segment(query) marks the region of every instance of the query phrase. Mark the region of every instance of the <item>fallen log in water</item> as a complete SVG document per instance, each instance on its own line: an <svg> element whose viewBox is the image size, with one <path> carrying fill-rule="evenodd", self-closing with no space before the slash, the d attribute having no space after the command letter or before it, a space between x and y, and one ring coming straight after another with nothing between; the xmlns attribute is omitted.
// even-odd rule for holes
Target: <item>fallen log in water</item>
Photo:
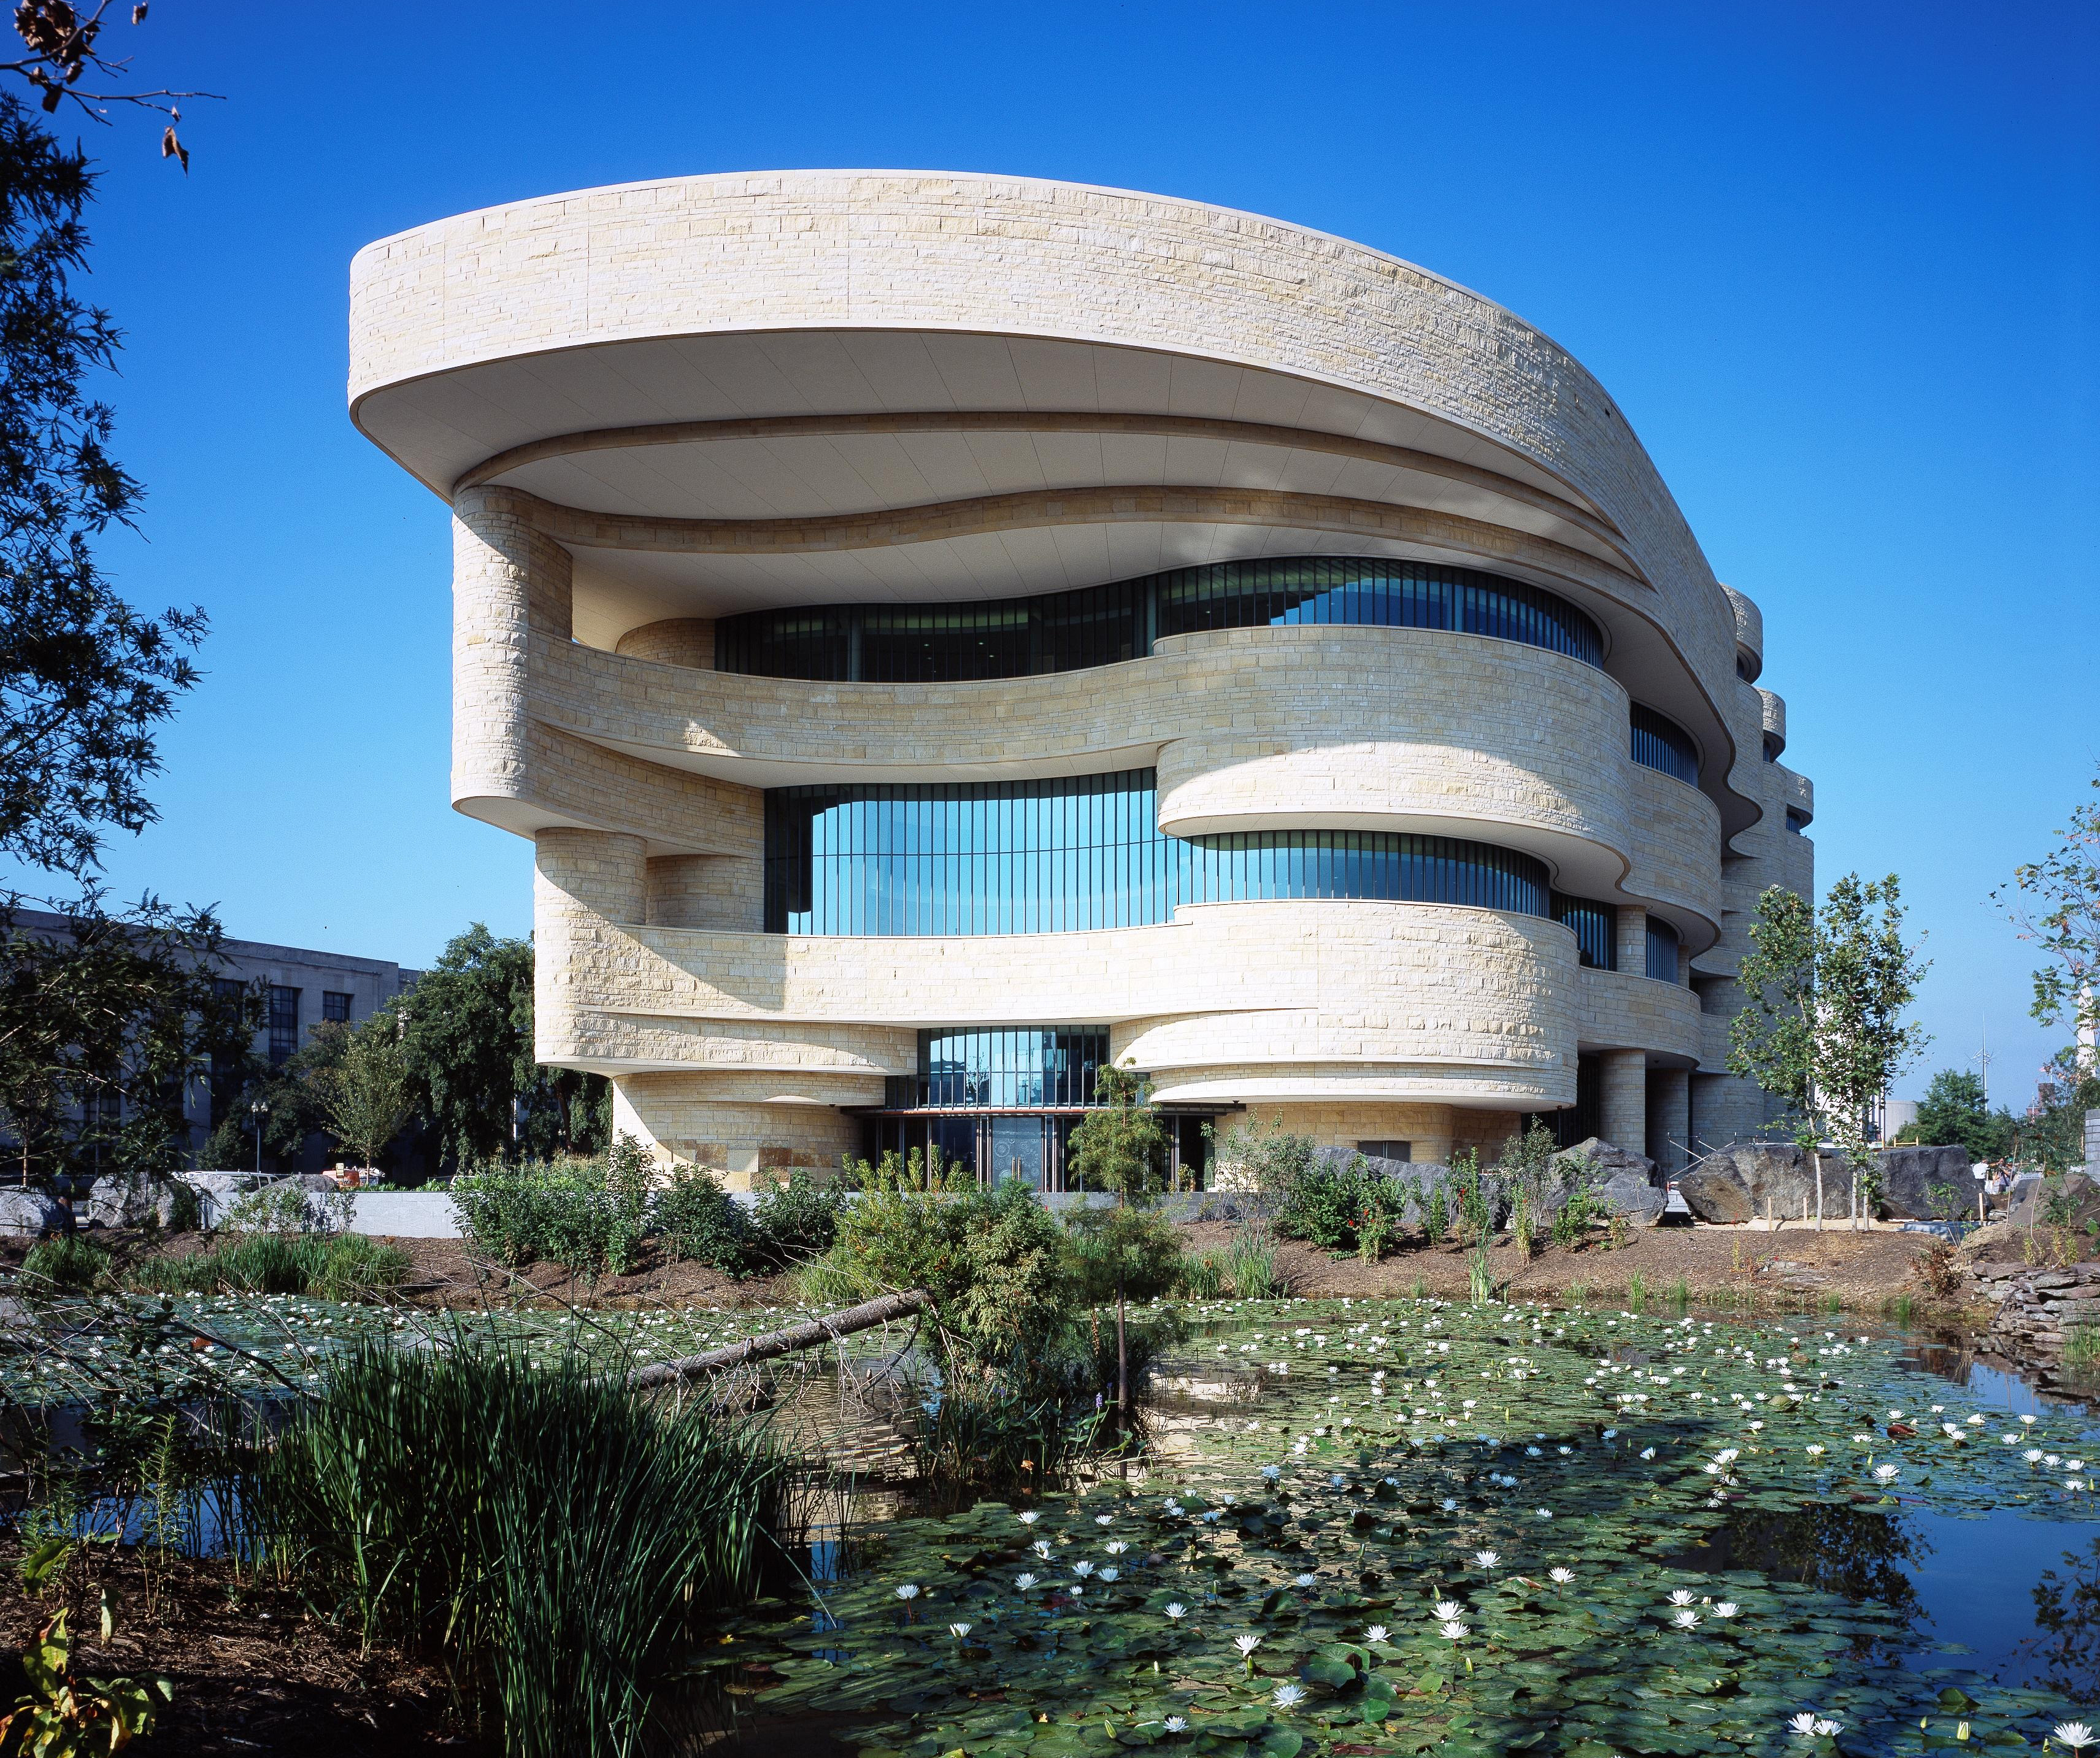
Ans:
<svg viewBox="0 0 2100 1758"><path fill-rule="evenodd" d="M915 1315L930 1306L930 1296L923 1289L915 1289L885 1296L715 1350L656 1364L632 1371L626 1377L629 1388L646 1389L746 1365L827 1342L893 1320Z"/></svg>

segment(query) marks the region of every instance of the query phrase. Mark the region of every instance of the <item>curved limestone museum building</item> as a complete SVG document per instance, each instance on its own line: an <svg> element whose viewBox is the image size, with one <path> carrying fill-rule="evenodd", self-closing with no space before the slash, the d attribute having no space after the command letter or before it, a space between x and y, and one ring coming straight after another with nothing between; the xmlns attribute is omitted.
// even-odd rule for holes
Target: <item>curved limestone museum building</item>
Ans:
<svg viewBox="0 0 2100 1758"><path fill-rule="evenodd" d="M612 1077L618 1127L730 1179L918 1143L1053 1187L1105 1061L1144 1071L1191 1170L1214 1122L1244 1117L1418 1161L1499 1143L1529 1113L1661 1160L1759 1131L1770 1102L1723 1071L1736 961L1762 888L1811 888L1810 784L1784 764L1785 704L1762 685L1759 612L1719 583L1623 414L1577 362L1507 310L1403 260L1282 222L1145 194L1017 178L919 173L800 172L685 178L552 196L439 221L367 247L353 266L351 405L360 430L452 508L455 545L453 798L459 809L535 842L540 1057Z"/></svg>

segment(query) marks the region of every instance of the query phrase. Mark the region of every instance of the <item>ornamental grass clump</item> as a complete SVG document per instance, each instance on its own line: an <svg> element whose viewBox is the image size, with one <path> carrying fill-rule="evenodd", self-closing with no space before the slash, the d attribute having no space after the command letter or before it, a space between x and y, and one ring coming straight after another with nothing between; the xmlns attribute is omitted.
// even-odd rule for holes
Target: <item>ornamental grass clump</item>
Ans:
<svg viewBox="0 0 2100 1758"><path fill-rule="evenodd" d="M155 1257L136 1261L122 1272L121 1284L130 1293L192 1295L307 1296L346 1302L381 1300L406 1281L411 1262L404 1251L360 1235L319 1236L251 1233L207 1251L183 1257Z"/></svg>
<svg viewBox="0 0 2100 1758"><path fill-rule="evenodd" d="M361 1348L334 1367L317 1399L292 1412L275 1446L257 1457L244 1504L255 1547L268 1563L369 1641L382 1637L439 1659L508 1758L623 1758L638 1751L654 1707L684 1654L695 1615L750 1601L783 1556L792 1465L761 1425L720 1417L702 1399L673 1408L651 1401L573 1356L535 1368L518 1351L459 1333L442 1351Z"/></svg>

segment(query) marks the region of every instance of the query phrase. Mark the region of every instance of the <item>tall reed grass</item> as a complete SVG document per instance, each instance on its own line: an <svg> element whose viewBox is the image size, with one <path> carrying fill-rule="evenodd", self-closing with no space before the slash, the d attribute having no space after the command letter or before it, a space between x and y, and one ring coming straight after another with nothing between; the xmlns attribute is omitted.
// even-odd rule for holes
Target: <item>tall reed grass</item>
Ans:
<svg viewBox="0 0 2100 1758"><path fill-rule="evenodd" d="M394 1290L406 1279L410 1261L403 1251L360 1235L343 1234L330 1237L256 1233L188 1257L151 1257L135 1262L122 1274L123 1285L132 1292L179 1294L247 1293L306 1295L346 1302L377 1298Z"/></svg>
<svg viewBox="0 0 2100 1758"><path fill-rule="evenodd" d="M443 1659L508 1758L624 1758L636 1753L697 1612L748 1601L785 1554L793 1465L761 1425L714 1413L704 1401L655 1403L573 1358L536 1368L509 1349L460 1336L441 1352L368 1348L338 1364L319 1399L296 1412L255 1468L245 1510L261 1554L370 1640L382 1633Z"/></svg>

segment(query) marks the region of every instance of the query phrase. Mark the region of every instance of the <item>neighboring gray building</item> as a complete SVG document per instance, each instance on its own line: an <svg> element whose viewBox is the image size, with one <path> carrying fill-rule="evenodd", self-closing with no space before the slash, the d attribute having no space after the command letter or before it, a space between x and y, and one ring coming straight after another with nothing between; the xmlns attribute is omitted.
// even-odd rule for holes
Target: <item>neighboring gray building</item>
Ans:
<svg viewBox="0 0 2100 1758"><path fill-rule="evenodd" d="M412 986L422 972L387 960L229 938L223 943L223 982L245 986L259 984L267 990L267 1017L254 1042L256 1055L279 1067L304 1044L312 1028L324 1021L361 1022ZM194 1082L186 1108L191 1126L192 1152L203 1149L213 1126L211 1082ZM56 913L24 910L16 912L14 920L20 932L56 936L67 932L67 918Z"/></svg>

